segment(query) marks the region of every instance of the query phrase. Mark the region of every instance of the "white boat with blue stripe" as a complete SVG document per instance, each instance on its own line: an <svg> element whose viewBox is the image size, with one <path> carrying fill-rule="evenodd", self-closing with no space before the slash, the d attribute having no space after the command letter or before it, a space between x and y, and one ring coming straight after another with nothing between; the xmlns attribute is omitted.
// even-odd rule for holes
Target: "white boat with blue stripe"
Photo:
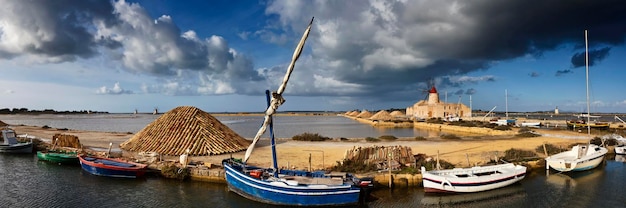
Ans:
<svg viewBox="0 0 626 208"><path fill-rule="evenodd" d="M598 166L603 160L608 151L606 148L593 144L585 144L573 146L571 150L563 152L550 156L546 158L546 169L552 168L553 169L561 172L578 171L582 171L592 169Z"/></svg>

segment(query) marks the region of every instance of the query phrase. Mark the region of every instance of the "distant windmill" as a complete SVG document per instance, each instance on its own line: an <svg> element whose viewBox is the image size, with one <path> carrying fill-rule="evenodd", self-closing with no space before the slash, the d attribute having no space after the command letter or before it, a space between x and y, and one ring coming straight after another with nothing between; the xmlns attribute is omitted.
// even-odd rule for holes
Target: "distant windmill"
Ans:
<svg viewBox="0 0 626 208"><path fill-rule="evenodd" d="M428 100L430 94L430 90L435 86L435 84L434 80L430 79L427 83L427 85L425 89L423 88L419 89L419 90L422 94L424 96L423 100Z"/></svg>

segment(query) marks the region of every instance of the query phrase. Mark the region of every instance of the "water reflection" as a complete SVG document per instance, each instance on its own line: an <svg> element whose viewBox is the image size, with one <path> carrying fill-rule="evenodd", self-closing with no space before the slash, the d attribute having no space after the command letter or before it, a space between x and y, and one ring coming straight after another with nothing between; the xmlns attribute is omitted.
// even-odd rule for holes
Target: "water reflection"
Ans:
<svg viewBox="0 0 626 208"><path fill-rule="evenodd" d="M420 203L425 206L431 206L433 205L449 207L454 206L465 207L469 205L481 207L501 207L502 205L507 203L512 204L520 204L526 196L526 191L522 185L517 183L510 186L482 192L459 194L425 194Z"/></svg>

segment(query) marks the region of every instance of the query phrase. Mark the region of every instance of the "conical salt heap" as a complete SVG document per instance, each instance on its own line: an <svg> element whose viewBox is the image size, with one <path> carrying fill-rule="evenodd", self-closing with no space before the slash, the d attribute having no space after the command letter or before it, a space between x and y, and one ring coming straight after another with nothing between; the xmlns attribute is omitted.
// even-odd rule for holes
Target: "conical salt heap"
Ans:
<svg viewBox="0 0 626 208"><path fill-rule="evenodd" d="M394 120L394 117L389 114L386 110L381 110L369 118L371 120L389 121Z"/></svg>
<svg viewBox="0 0 626 208"><path fill-rule="evenodd" d="M181 106L173 109L164 114L137 133L131 138L124 143L120 144L120 148L129 151L139 152L144 151L156 152L162 155L180 155L185 153L186 149L190 149L189 156L199 156L214 155L237 152L245 150L251 142L240 136L218 120L209 114L195 107L187 106Z"/></svg>
<svg viewBox="0 0 626 208"><path fill-rule="evenodd" d="M370 112L366 110L363 110L362 112L355 116L358 118L366 118L366 119L371 117L372 116L374 115Z"/></svg>
<svg viewBox="0 0 626 208"><path fill-rule="evenodd" d="M400 116L404 116L405 114L400 111L396 110L392 112L391 111L390 115L396 117Z"/></svg>

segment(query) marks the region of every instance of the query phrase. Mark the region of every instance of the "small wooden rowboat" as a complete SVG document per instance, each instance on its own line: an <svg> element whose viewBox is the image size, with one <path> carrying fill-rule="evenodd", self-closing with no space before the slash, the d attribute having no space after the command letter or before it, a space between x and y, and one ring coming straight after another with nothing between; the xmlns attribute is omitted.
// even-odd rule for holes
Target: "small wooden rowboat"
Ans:
<svg viewBox="0 0 626 208"><path fill-rule="evenodd" d="M59 164L74 165L78 165L79 161L78 156L76 152L68 151L60 151L50 150L48 151L37 151L37 156L39 160L55 163Z"/></svg>
<svg viewBox="0 0 626 208"><path fill-rule="evenodd" d="M133 178L142 177L145 173L147 169L147 165L128 161L120 159L114 158L105 158L93 156L79 155L79 159L82 169L94 175L112 177Z"/></svg>

